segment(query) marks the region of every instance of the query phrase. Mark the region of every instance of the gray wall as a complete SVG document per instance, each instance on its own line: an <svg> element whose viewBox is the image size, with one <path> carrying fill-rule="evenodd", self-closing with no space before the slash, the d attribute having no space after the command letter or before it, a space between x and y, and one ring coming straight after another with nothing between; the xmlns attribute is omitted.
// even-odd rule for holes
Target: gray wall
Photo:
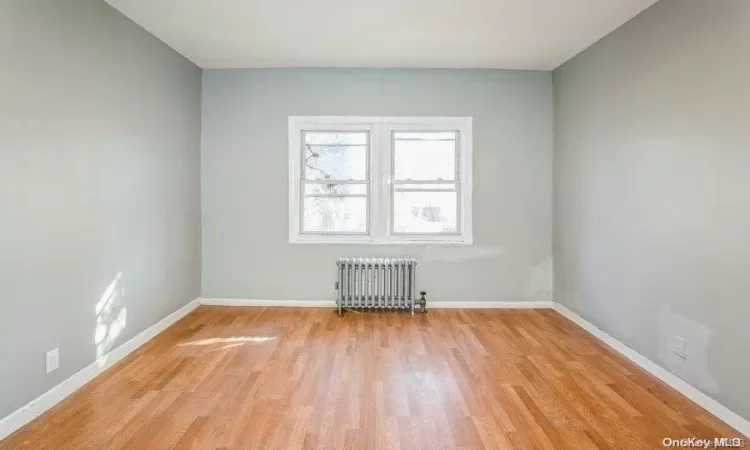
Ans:
<svg viewBox="0 0 750 450"><path fill-rule="evenodd" d="M200 70L100 0L3 0L0 11L0 253L0 419L94 361L98 353L105 353L198 296L200 289ZM62 367L45 376L45 352L59 346Z"/></svg>
<svg viewBox="0 0 750 450"><path fill-rule="evenodd" d="M203 145L202 150L203 216L203 296L260 299L334 299L335 259L341 256L412 255L419 259L419 288L429 291L428 299L445 301L550 300L551 283L552 86L550 73L479 70L388 70L282 69L278 70L205 70L203 78ZM474 246L387 246L300 244L288 244L288 152L287 119L293 115L440 116L474 116Z"/></svg>
<svg viewBox="0 0 750 450"><path fill-rule="evenodd" d="M663 0L555 71L555 143L554 246L556 299L642 354L670 370L742 416L750 420L750 360L748 356L750 304L750 60L750 3L746 0ZM687 339L687 360L682 360L667 350L668 337L676 335Z"/></svg>

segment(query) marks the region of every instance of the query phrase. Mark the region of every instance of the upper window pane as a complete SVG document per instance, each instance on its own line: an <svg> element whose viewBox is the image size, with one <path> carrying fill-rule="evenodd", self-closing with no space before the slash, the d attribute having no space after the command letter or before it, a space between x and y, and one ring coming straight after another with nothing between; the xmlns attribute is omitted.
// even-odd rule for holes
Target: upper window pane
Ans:
<svg viewBox="0 0 750 450"><path fill-rule="evenodd" d="M396 180L454 180L456 176L456 141L457 133L452 131L447 132L442 131L438 132L394 132L394 175Z"/></svg>
<svg viewBox="0 0 750 450"><path fill-rule="evenodd" d="M363 132L303 132L303 139L304 152L303 163L304 178L308 180L367 180L367 152L368 132Z"/></svg>

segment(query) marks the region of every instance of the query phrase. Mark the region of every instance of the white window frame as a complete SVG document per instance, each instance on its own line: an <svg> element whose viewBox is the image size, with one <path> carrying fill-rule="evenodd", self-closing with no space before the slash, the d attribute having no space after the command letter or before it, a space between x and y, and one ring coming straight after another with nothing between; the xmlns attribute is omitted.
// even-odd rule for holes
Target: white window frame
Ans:
<svg viewBox="0 0 750 450"><path fill-rule="evenodd" d="M289 155L289 243L348 243L371 244L458 244L469 245L473 244L472 224L472 117L384 117L320 116L291 116L288 123ZM366 131L369 135L367 174L368 210L367 233L301 233L302 207L302 134L307 131ZM458 165L457 180L458 233L401 234L392 232L394 183L393 176L393 133L399 131L423 132L430 131L454 131L458 132L456 155ZM410 184L420 183L416 180Z"/></svg>

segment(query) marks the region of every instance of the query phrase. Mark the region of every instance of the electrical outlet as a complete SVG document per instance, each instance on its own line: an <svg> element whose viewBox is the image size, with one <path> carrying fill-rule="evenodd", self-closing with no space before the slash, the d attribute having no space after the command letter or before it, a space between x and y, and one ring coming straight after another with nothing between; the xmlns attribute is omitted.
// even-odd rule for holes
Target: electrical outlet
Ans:
<svg viewBox="0 0 750 450"><path fill-rule="evenodd" d="M686 348L687 342L685 338L674 335L669 336L668 349L673 353L683 359L687 359Z"/></svg>
<svg viewBox="0 0 750 450"><path fill-rule="evenodd" d="M59 352L59 348L56 348L46 353L46 373L48 374L60 367L59 366L60 359Z"/></svg>

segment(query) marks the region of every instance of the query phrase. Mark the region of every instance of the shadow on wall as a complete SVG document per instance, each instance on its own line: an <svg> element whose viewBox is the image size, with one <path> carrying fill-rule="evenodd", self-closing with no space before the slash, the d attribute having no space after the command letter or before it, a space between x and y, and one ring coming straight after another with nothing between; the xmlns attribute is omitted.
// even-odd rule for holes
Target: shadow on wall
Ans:
<svg viewBox="0 0 750 450"><path fill-rule="evenodd" d="M118 272L114 279L106 289L100 299L93 309L96 316L96 325L94 335L94 340L96 347L96 362L100 368L105 366L107 362L109 353L115 345L116 340L127 325L127 309L124 305L125 293L125 289L121 282L122 276L122 272Z"/></svg>

